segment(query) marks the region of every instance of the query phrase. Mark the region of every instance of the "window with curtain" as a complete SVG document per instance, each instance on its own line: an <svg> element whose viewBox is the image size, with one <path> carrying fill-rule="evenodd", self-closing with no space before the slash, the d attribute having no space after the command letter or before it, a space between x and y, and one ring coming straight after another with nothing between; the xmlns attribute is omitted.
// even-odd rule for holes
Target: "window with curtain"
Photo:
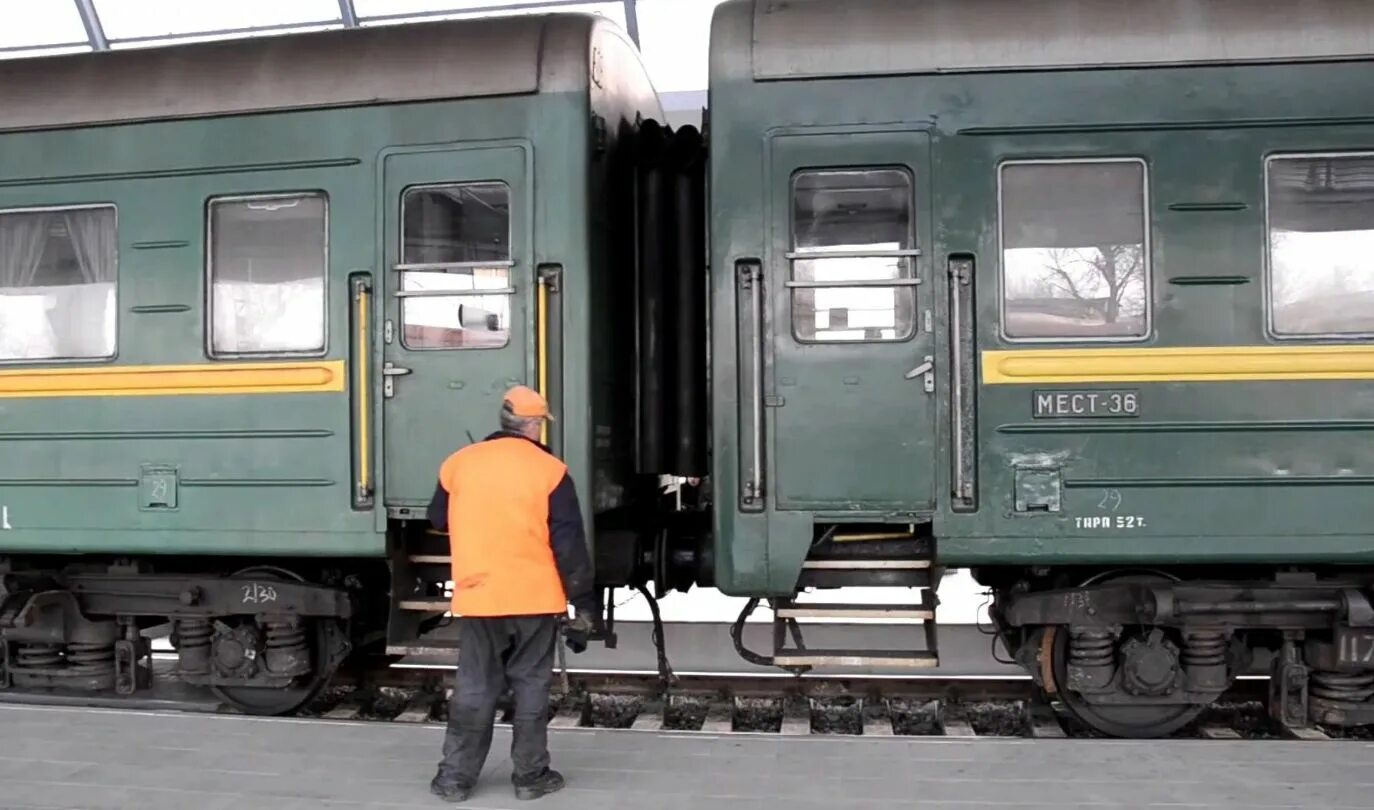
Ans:
<svg viewBox="0 0 1374 810"><path fill-rule="evenodd" d="M0 211L0 361L107 359L116 353L117 247L116 209L110 206Z"/></svg>
<svg viewBox="0 0 1374 810"><path fill-rule="evenodd" d="M327 201L325 195L314 193L214 199L209 204L209 256L211 353L216 356L236 356L260 354L318 354L326 349Z"/></svg>

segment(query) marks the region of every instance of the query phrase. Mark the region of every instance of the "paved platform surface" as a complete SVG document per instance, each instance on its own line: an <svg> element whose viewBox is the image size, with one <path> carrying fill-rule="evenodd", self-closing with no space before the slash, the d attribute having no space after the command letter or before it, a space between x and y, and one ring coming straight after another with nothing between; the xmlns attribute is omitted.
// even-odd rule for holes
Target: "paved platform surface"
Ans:
<svg viewBox="0 0 1374 810"><path fill-rule="evenodd" d="M467 808L537 807L543 810L705 810L833 810L837 808L950 810L1084 808L1281 808L1368 809L1374 802L1374 744L1358 742L1015 740L924 738L856 738L681 734L584 730L553 731L550 738L556 765L568 776L568 789L535 803L516 802L509 787L508 736L499 732L488 769ZM260 719L231 716L0 706L0 807L134 810L250 808L434 808L447 806L427 793L443 731L438 726Z"/></svg>

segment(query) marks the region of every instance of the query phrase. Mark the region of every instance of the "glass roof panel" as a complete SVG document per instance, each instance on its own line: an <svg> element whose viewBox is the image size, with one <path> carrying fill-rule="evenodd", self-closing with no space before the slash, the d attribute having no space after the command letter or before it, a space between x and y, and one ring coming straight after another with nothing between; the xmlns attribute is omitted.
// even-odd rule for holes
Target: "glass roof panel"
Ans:
<svg viewBox="0 0 1374 810"><path fill-rule="evenodd" d="M8 51L12 49L34 49L66 44L83 43L87 41L87 36L78 11L74 2L21 2L17 0L0 1L0 51Z"/></svg>
<svg viewBox="0 0 1374 810"><path fill-rule="evenodd" d="M93 0L107 37L111 40L158 38L189 34L250 29L259 26L297 25L338 21L340 9L336 0L240 0L213 2L189 2L185 0ZM65 3L46 0L46 4L61 5ZM27 3L32 6L43 5L39 3ZM70 0L64 4L75 6Z"/></svg>
<svg viewBox="0 0 1374 810"><path fill-rule="evenodd" d="M92 0L106 35L113 48L137 47L314 30L341 26L339 0ZM699 91L706 87L708 39L712 10L723 0L637 0L637 15L646 64L660 92ZM421 19L456 18L565 11L599 14L628 29L624 0L383 0L353 0L361 24L401 23ZM86 50L87 35L74 0L0 0L0 58Z"/></svg>
<svg viewBox="0 0 1374 810"><path fill-rule="evenodd" d="M539 0L468 0L464 2L453 2L453 0L354 0L354 8L359 17L401 16L431 12L461 11L476 10L486 7L498 6L505 7L520 5L535 5Z"/></svg>
<svg viewBox="0 0 1374 810"><path fill-rule="evenodd" d="M569 2L565 0L549 2L513 2L509 0L471 0L461 4L445 0L355 0L355 9L363 25L385 22L403 22L409 19L451 19L559 12L592 13L607 17L623 27L625 23L624 0L605 0L601 2Z"/></svg>
<svg viewBox="0 0 1374 810"><path fill-rule="evenodd" d="M707 88L710 25L714 10L723 0L637 0L641 50L646 67L654 81L655 88L659 93L689 90L701 90Z"/></svg>

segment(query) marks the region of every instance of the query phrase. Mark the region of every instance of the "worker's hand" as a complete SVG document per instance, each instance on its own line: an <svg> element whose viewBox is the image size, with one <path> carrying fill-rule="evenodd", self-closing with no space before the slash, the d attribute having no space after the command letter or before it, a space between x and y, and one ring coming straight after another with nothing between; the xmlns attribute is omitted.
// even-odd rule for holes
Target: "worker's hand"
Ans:
<svg viewBox="0 0 1374 810"><path fill-rule="evenodd" d="M586 650L593 628L593 623L589 613L581 609L576 609L572 620L566 623L564 627L564 635L568 648L575 654L580 654Z"/></svg>

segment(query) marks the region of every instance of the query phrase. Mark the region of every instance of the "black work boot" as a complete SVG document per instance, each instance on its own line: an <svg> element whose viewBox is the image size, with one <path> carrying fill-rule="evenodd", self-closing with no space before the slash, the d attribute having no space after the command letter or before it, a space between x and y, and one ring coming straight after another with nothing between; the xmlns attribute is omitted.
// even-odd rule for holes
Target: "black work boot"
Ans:
<svg viewBox="0 0 1374 810"><path fill-rule="evenodd" d="M464 782L443 780L437 775L432 781L430 787L432 793L447 802L458 803L466 801L471 795L473 786Z"/></svg>
<svg viewBox="0 0 1374 810"><path fill-rule="evenodd" d="M562 789L565 785L564 777L557 771L546 768L541 772L532 776L522 777L513 777L516 798L520 800L534 800Z"/></svg>

